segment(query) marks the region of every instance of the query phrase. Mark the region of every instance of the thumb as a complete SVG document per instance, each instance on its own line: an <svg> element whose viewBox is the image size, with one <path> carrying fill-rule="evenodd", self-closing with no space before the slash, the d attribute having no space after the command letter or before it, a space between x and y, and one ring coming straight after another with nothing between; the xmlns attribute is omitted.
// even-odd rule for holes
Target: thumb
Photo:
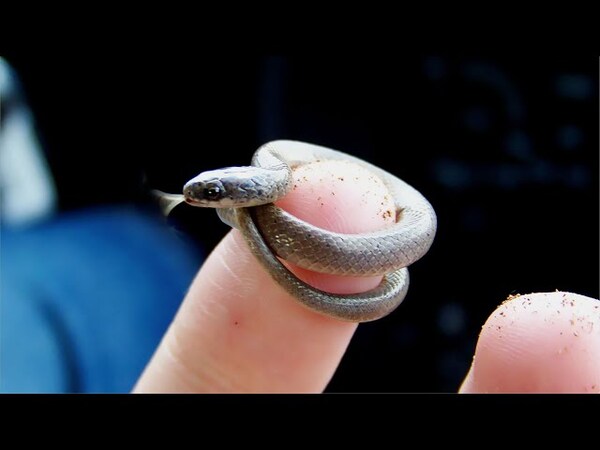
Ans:
<svg viewBox="0 0 600 450"><path fill-rule="evenodd" d="M207 259L194 281L176 316L135 388L134 392L320 392L326 387L347 347L357 325L329 318L305 308L273 281L251 253L240 233L232 229ZM393 202L382 182L360 166L344 162L325 161L300 167L294 171L294 188L278 205L300 218L317 226L337 232L358 233L375 230L386 226L394 215L382 213L388 209L394 210ZM377 286L382 277L345 277L315 273L287 264L299 278L317 288L334 293L364 292Z"/></svg>
<svg viewBox="0 0 600 450"><path fill-rule="evenodd" d="M600 392L600 301L591 298L567 292L551 292L518 296L500 305L483 326L476 349L473 365L459 391L464 393L489 392L545 392L549 393L568 392Z"/></svg>

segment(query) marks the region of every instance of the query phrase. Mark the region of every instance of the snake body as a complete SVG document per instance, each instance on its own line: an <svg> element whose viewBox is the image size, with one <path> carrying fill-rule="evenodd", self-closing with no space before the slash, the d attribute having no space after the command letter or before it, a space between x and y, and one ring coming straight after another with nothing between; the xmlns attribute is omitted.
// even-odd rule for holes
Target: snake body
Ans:
<svg viewBox="0 0 600 450"><path fill-rule="evenodd" d="M204 172L192 179L184 186L183 200L194 206L215 207L221 219L227 224L240 230L254 255L280 285L304 305L323 314L345 321L362 322L375 320L392 312L403 300L407 292L409 281L407 266L419 259L429 250L435 235L437 222L435 212L430 204L417 190L393 175L365 161L342 152L304 142L280 140L262 145L253 155L252 166L230 168ZM293 216L272 203L283 196L292 188L292 170L300 165L322 160L335 160L350 161L367 169L382 180L393 197L397 210L396 223L383 230L362 234L342 234L318 228ZM347 295L331 294L315 288L301 281L280 262L277 256L301 267L323 273L359 276L385 275L378 287L367 292Z"/></svg>

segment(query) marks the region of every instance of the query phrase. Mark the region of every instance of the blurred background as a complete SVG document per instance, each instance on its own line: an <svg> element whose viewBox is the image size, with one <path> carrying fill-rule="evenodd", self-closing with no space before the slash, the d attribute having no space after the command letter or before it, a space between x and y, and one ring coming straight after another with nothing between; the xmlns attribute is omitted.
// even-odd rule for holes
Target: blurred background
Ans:
<svg viewBox="0 0 600 450"><path fill-rule="evenodd" d="M510 294L561 289L598 298L598 60L563 57L476 57L437 55L392 55L386 57L227 55L125 55L106 54L35 57L5 55L0 68L0 100L2 352L1 391L66 392L126 392L132 387L173 316L198 266L227 231L215 214L181 205L166 222L147 196L149 187L179 193L184 182L203 170L248 163L254 150L270 139L296 139L331 147L369 160L412 184L430 200L438 215L438 234L430 252L411 268L411 286L405 302L388 318L361 325L327 391L335 392L455 392L469 368L480 328L490 313Z"/></svg>

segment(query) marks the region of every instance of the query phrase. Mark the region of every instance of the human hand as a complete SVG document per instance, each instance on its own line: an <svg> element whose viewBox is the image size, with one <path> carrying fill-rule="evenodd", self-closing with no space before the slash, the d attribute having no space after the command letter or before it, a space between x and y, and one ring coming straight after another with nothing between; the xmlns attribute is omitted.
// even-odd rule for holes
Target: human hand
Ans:
<svg viewBox="0 0 600 450"><path fill-rule="evenodd" d="M233 229L208 258L194 281L177 315L133 392L322 392L332 377L358 325L329 318L304 308L271 279L250 253L240 233ZM475 354L474 363L461 388L460 392L600 392L600 302L575 294L557 292L518 297L500 306L484 325ZM296 188L278 204L295 215L315 225L335 231L357 233L375 230L386 225L394 215L384 213L393 208L392 200L386 194L384 186L363 170L348 163L341 172L339 163L324 162L300 168L295 172ZM381 277L357 278L318 274L288 265L298 277L318 288L337 293L364 291L376 287Z"/></svg>

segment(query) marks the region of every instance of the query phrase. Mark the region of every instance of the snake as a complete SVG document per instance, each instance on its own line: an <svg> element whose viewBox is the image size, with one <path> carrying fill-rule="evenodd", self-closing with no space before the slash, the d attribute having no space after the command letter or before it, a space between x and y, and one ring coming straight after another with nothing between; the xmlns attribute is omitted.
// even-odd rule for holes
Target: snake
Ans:
<svg viewBox="0 0 600 450"><path fill-rule="evenodd" d="M309 143L289 140L278 140L264 144L254 152L250 166L234 167L205 171L185 183L182 194L171 194L155 191L165 214L169 214L175 206L184 202L192 206L216 208L221 221L241 232L251 251L274 280L303 305L314 311L339 320L351 322L367 322L379 319L389 314L399 306L406 296L409 284L408 266L424 256L432 245L437 227L437 217L429 201L417 190L399 178L384 170L359 158L340 151ZM292 215L273 203L285 196L293 186L292 172L299 166L326 160L353 162L380 178L393 198L396 210L396 222L387 228L367 233L353 234L334 232L317 227ZM308 270L335 275L367 276L384 275L379 285L369 291L344 295L326 292L310 285L299 279L281 262L280 258Z"/></svg>

